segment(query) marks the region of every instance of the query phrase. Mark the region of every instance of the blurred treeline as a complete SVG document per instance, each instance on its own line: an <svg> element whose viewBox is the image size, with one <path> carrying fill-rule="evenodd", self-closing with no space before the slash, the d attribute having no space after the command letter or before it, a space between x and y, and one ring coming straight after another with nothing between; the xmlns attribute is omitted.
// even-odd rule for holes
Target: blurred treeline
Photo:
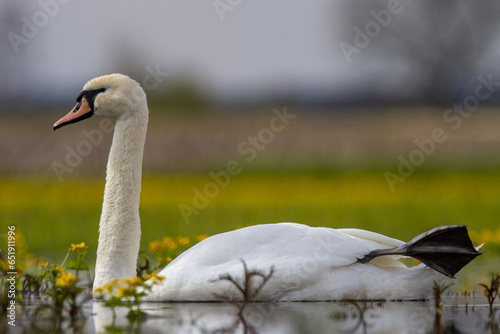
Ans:
<svg viewBox="0 0 500 334"><path fill-rule="evenodd" d="M333 84L335 78L318 84L316 89L300 89L283 81L284 89L276 89L268 94L254 95L250 89L227 95L212 91L210 82L205 82L199 77L200 69L195 66L175 72L176 64L161 64L163 69L169 69L169 76L148 94L150 103L158 110L187 112L213 108L251 109L257 106L283 104L304 108L334 111L337 106L423 105L448 106L463 102L466 97L474 93L479 75L486 78L490 75L495 82L500 81L498 58L500 50L500 22L498 18L500 3L494 0L476 1L459 0L455 1L441 0L410 1L382 0L368 1L355 0L337 3L331 7L333 17L340 16L341 20L334 20L327 26L331 31L331 44L327 48L332 54L341 55L341 68L349 79ZM33 111L33 104L44 102L48 105L61 102L61 95L52 95L43 87L34 87L30 84L28 74L33 60L26 54L13 54L8 39L4 38L0 43L0 110L7 111L20 108ZM130 40L113 41L115 52L106 56L111 59L108 72L125 72L141 82L148 73L146 67L155 65ZM15 2L10 2L4 6L0 23L0 31L6 33L17 30L23 7ZM500 90L496 89L481 105L497 104L500 100Z"/></svg>

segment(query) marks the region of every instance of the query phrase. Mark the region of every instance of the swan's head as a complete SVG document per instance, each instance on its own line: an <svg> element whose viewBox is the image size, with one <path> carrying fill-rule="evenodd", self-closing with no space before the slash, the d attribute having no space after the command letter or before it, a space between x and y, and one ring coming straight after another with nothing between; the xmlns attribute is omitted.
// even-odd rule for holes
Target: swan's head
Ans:
<svg viewBox="0 0 500 334"><path fill-rule="evenodd" d="M98 77L91 80L86 83L76 99L77 104L68 114L54 123L53 128L55 130L65 125L78 122L94 115L118 119L133 116L138 116L137 114L142 112L147 114L147 107L146 96L142 88L139 83L127 76L122 74L111 74Z"/></svg>

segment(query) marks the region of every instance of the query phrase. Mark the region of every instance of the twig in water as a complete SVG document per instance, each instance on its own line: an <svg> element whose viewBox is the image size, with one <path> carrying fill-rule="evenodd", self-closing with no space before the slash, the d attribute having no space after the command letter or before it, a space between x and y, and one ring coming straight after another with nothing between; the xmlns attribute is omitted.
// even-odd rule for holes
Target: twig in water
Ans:
<svg viewBox="0 0 500 334"><path fill-rule="evenodd" d="M239 311L238 315L241 316L244 309L247 303L255 300L257 296L268 281L274 273L274 266L271 267L269 272L267 275L261 271L257 270L251 270L249 271L245 261L241 259L244 269L244 278L242 283L238 278L234 278L231 274L227 273L219 276L219 277L216 281L228 281L232 283L241 293L243 298L242 304L239 305ZM263 280L252 290L251 281L252 277L259 277ZM216 297L223 300L227 300L228 298L222 295L217 294Z"/></svg>
<svg viewBox="0 0 500 334"><path fill-rule="evenodd" d="M498 296L499 295L500 283L500 275L498 274L492 274L490 286L483 284L484 283L479 284L483 289L484 293L488 300L490 312L491 314L493 311L493 304L495 300Z"/></svg>
<svg viewBox="0 0 500 334"><path fill-rule="evenodd" d="M441 310L443 306L442 299L442 295L447 289L453 285L453 283L449 283L449 284L444 283L440 285L438 284L434 281L433 292L434 299L435 309L440 310Z"/></svg>

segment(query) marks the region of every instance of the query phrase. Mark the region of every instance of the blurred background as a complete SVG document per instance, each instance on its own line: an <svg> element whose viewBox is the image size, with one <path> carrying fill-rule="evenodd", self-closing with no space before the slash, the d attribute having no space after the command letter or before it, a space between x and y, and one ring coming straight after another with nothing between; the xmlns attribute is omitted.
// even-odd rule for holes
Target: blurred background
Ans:
<svg viewBox="0 0 500 334"><path fill-rule="evenodd" d="M35 2L8 0L0 3L0 216L3 226L16 225L28 252L50 258L63 257L69 244L84 241L95 251L107 156L112 134L102 130L102 120L93 119L53 132L50 126L72 108L84 82L99 75L118 72L132 76L146 89L150 111L150 123L145 152L141 213L143 227L142 248L163 235L190 236L218 233L250 224L291 221L317 226L366 228L404 240L435 226L449 224L468 224L475 243L488 242L476 267L485 275L498 268L500 199L497 193L500 182L500 116L496 108L500 101L500 22L497 18L500 4L492 0L478 2L462 1L272 1L218 0L198 2L174 1L164 2L45 0ZM223 175L229 161L237 161L242 168L225 183L217 183L213 175ZM276 116L284 123L280 131L268 130ZM87 135L95 130L103 136L92 142ZM217 184L215 193L206 193L208 183ZM201 193L206 199L201 206L194 198ZM251 137L259 139L253 147Z"/></svg>

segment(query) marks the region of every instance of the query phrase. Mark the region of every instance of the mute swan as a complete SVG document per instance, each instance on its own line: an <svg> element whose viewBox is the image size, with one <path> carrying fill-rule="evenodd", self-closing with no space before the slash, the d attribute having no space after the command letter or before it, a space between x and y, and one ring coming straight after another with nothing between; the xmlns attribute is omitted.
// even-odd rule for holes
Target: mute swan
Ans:
<svg viewBox="0 0 500 334"><path fill-rule="evenodd" d="M358 299L425 299L430 293L435 280L438 284L447 276L451 277L479 254L470 241L465 226L442 226L420 235L407 243L365 230L318 228L292 223L281 223L253 226L212 236L184 252L158 274L167 278L159 285L155 285L147 297L148 300L176 301L210 301L220 297L237 300L242 298L235 285L228 281L220 280L221 275L230 275L237 279L244 277L242 262L251 270L258 270L266 274L272 267L274 273L255 299L263 301L277 300L284 301ZM95 272L94 289L102 286L114 279L135 276L140 239L139 199L141 182L143 152L148 120L146 95L138 83L125 75L113 74L95 78L86 83L76 100L77 104L69 113L54 124L53 130L95 115L116 119L114 135L108 160ZM420 265L409 268L397 260L403 256L411 256L423 261ZM263 278L253 277L253 285Z"/></svg>

